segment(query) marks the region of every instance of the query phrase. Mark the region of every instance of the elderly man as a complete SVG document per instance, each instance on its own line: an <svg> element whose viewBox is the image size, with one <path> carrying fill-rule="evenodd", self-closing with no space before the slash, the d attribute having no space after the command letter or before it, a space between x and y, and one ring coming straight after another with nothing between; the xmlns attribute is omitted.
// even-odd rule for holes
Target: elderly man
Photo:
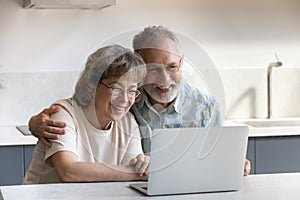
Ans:
<svg viewBox="0 0 300 200"><path fill-rule="evenodd" d="M145 83L141 89L143 93L132 107L131 110L136 119L140 129L142 140L143 149L146 154L150 151L152 130L156 128L202 127L217 126L222 126L222 117L220 113L218 105L213 97L203 93L188 84L182 79L183 55L180 49L178 40L173 32L166 28L161 26L151 26L146 28L135 36L133 40L133 47L136 53L140 54L147 66L147 77ZM31 132L48 146L52 144L47 139L55 139L59 137L59 134L64 134L64 130L65 124L51 119L50 115L58 111L60 108L52 106L31 118L29 124ZM250 161L246 159L244 170L244 175L248 175L250 171Z"/></svg>

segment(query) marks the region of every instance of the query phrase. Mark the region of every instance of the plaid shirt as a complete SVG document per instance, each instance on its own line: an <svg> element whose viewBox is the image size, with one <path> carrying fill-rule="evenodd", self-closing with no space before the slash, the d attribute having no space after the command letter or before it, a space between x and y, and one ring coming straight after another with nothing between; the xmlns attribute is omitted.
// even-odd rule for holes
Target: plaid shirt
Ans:
<svg viewBox="0 0 300 200"><path fill-rule="evenodd" d="M136 119L139 126L142 140L143 149L145 153L150 153L150 148L151 142L152 130L158 128L202 127L215 126L220 126L223 120L221 116L220 111L218 105L213 97L205 94L201 92L197 89L186 83L183 83L180 89L177 97L175 102L160 112L158 112L154 109L150 103L146 93L144 91L141 96L133 106L132 105L131 111L134 115Z"/></svg>

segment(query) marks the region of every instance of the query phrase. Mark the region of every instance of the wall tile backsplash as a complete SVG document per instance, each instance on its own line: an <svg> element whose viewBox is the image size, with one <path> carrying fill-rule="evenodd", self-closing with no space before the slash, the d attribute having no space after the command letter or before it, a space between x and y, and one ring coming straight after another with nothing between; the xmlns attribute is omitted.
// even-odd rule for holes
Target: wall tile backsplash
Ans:
<svg viewBox="0 0 300 200"><path fill-rule="evenodd" d="M278 69L273 69L273 88L274 90L272 91L273 95L273 103L274 117L300 117L300 105L299 107L300 99L300 69L298 68L289 69L284 67L276 68Z"/></svg>
<svg viewBox="0 0 300 200"><path fill-rule="evenodd" d="M74 86L79 75L79 72L48 72L20 73L11 72L9 73L0 73L0 126L28 124L28 121L31 116L40 112L43 108L47 107L52 103L58 99L70 97L73 93ZM225 115L227 119L252 118L266 118L267 114L267 78L266 69L221 69L219 72L223 84L225 95ZM277 69L274 69L272 82L273 86L273 112L275 117L300 117L300 106L298 106L300 95L300 68L282 68Z"/></svg>
<svg viewBox="0 0 300 200"><path fill-rule="evenodd" d="M267 78L265 69L229 69L227 70L223 69L219 71L222 80L225 93L225 114L226 118L234 119L245 118L264 118L267 114L267 93L266 80Z"/></svg>
<svg viewBox="0 0 300 200"><path fill-rule="evenodd" d="M21 73L15 73L0 73L0 79L5 87L0 88L0 126L13 125L17 125L28 124L28 121L31 116L40 112L43 108L47 107L56 100L63 98L69 97L72 95L75 82L75 80L78 76L76 72L47 72Z"/></svg>

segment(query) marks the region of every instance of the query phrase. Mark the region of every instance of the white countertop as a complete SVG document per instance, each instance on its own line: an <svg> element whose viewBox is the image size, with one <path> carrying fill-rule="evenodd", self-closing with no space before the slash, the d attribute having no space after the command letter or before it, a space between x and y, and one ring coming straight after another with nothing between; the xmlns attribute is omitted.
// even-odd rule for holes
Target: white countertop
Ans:
<svg viewBox="0 0 300 200"><path fill-rule="evenodd" d="M277 128L278 127L266 128L257 128L249 127L249 137L271 137L288 136L300 136L300 130L295 128L290 128L289 130L285 130Z"/></svg>
<svg viewBox="0 0 300 200"><path fill-rule="evenodd" d="M269 123L274 125L272 126L261 126L255 127L250 125L249 128L249 137L264 137L285 136L300 136L300 118L276 118L272 119L245 119L227 120L225 121L225 125L248 125L242 123L254 123L263 124L267 124ZM289 126L283 124L290 124L288 123L292 124ZM273 126L277 123L278 126Z"/></svg>
<svg viewBox="0 0 300 200"><path fill-rule="evenodd" d="M0 187L1 192L4 200L13 200L17 199L28 200L41 200L45 199L66 200L83 200L81 199L90 200L121 199L125 200L140 199L186 199L209 200L263 200L261 199L270 200L298 200L300 197L299 182L300 184L300 173L289 173L287 174L250 175L244 178L243 186L241 190L232 192L204 193L197 194L175 195L148 197L128 187L129 182L117 182L95 183L60 184L42 184L38 185L6 186Z"/></svg>
<svg viewBox="0 0 300 200"><path fill-rule="evenodd" d="M0 146L4 146L19 145L34 145L36 144L38 139L36 137L32 136L26 136L22 134L19 130L17 130L15 126L1 126L0 129Z"/></svg>
<svg viewBox="0 0 300 200"><path fill-rule="evenodd" d="M17 130L15 126L0 126L0 146L17 145L32 145L36 144L37 140L38 139L33 136L26 136L22 134L19 130ZM257 128L249 126L249 137L264 137L285 136L300 136L300 125L299 127L295 126L287 127L265 127ZM246 121L244 120L227 120L224 125L241 125L240 121ZM251 118L250 120L245 120L247 121L251 121ZM257 122L257 119L252 119L252 120L256 120Z"/></svg>

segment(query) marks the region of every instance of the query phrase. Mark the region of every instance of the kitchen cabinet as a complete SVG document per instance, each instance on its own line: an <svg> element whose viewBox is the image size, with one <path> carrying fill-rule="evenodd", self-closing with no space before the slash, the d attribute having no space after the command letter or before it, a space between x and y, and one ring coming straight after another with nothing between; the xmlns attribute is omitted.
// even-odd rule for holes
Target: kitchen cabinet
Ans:
<svg viewBox="0 0 300 200"><path fill-rule="evenodd" d="M282 137L273 137L255 138L255 149L256 151L255 156L256 174L269 173L277 173L296 172L300 172L300 136L286 136Z"/></svg>
<svg viewBox="0 0 300 200"><path fill-rule="evenodd" d="M277 173L300 172L300 136L294 136L256 137L249 137L246 157L251 161L251 174ZM29 144L25 145L7 145L0 146L0 185L13 185L22 184L24 176L30 164L35 145L33 144Z"/></svg>
<svg viewBox="0 0 300 200"><path fill-rule="evenodd" d="M31 162L33 153L35 146L36 145L28 145L24 146L24 176L25 174L28 169Z"/></svg>
<svg viewBox="0 0 300 200"><path fill-rule="evenodd" d="M248 142L247 157L251 162L251 174L260 174L281 173L300 172L300 136L276 136L274 137L253 137L249 138Z"/></svg>
<svg viewBox="0 0 300 200"><path fill-rule="evenodd" d="M34 147L34 145L14 145L10 146L0 146L0 162L1 160L0 169L0 185L15 185L22 184L24 176L30 164Z"/></svg>
<svg viewBox="0 0 300 200"><path fill-rule="evenodd" d="M0 169L0 185L8 185L21 184L23 180L24 172L23 151L23 146L1 146L0 149L0 162L1 160Z"/></svg>
<svg viewBox="0 0 300 200"><path fill-rule="evenodd" d="M246 157L249 161L250 159L251 165L251 169L250 174L255 174L256 171L255 166L255 138L249 138L248 140L247 153Z"/></svg>

